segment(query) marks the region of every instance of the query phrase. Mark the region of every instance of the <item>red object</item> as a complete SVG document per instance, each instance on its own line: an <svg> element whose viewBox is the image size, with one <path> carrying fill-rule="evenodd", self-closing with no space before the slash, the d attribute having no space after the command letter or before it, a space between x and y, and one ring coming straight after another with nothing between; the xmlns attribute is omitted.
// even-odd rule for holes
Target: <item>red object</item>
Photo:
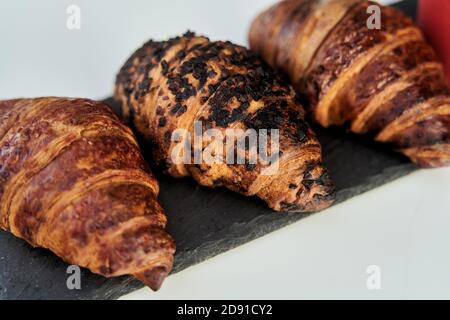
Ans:
<svg viewBox="0 0 450 320"><path fill-rule="evenodd" d="M434 48L444 64L447 79L450 81L450 0L419 0L418 16L419 24L423 31L428 41Z"/></svg>

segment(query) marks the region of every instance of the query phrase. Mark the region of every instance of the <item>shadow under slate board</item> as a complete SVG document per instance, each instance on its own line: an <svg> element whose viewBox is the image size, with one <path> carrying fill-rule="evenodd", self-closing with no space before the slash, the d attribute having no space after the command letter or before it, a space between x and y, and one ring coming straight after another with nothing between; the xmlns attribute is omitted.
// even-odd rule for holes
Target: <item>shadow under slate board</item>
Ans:
<svg viewBox="0 0 450 320"><path fill-rule="evenodd" d="M169 217L168 230L177 243L177 251L175 259L174 273L296 221L307 216L307 214L282 214L271 211L262 201L255 198L242 196L224 189L210 189L198 186L192 179L175 179L157 174L161 187L160 200ZM46 249L33 248L23 241L6 232L0 231L0 299L114 299L142 287L140 282L130 277L107 279L82 269L80 290L68 290L66 283L69 274L66 273L68 265ZM417 169L407 159L383 146L337 129L326 129L314 128L323 146L324 161L337 187L337 203L389 182ZM415 0L407 0L396 5L413 17L415 10ZM108 99L108 103L116 109L112 100Z"/></svg>

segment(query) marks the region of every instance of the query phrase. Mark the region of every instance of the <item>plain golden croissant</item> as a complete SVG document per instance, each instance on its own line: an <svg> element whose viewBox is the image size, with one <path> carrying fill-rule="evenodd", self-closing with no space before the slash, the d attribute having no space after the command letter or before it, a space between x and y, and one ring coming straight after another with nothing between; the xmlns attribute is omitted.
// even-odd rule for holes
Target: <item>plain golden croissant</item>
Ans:
<svg viewBox="0 0 450 320"><path fill-rule="evenodd" d="M372 28L370 17L377 12L374 2L358 0L286 0L278 3L258 16L252 25L249 36L250 46L275 68L288 76L297 91L307 103L316 121L325 127L332 125L348 125L354 133L372 135L375 140L386 143L405 154L413 161L424 168L450 165L450 91L444 75L443 68L431 47L425 42L421 33L412 21L395 8L381 6L381 29Z"/></svg>
<svg viewBox="0 0 450 320"><path fill-rule="evenodd" d="M106 276L133 275L153 289L157 290L171 269L175 249L173 239L165 232L166 218L164 212L157 200L158 184L142 157L135 138L130 130L104 104L84 99L48 98L7 100L0 103L0 227L27 241L32 245L49 249L69 263L89 268L92 272Z"/></svg>
<svg viewBox="0 0 450 320"><path fill-rule="evenodd" d="M330 205L334 198L334 188L326 171L322 166L321 147L316 137L304 119L304 110L296 100L295 92L274 74L272 69L248 50L228 42L212 42L208 38L196 36L192 33L187 33L181 37L162 42L149 41L133 54L119 72L116 83L115 97L121 103L124 116L132 121L137 129L150 143L152 153L158 164L174 177L192 176L201 185L212 187L223 186L245 195L256 195L267 203L273 210L298 212L320 210ZM196 123L200 123L202 130L214 128L222 132L231 129L278 130L279 138L278 142L279 156L275 162L237 163L219 162L175 162L172 156L176 144L172 138L175 130L184 129L192 138ZM226 147L214 149L225 158L231 154L238 154L237 145L222 144ZM265 171L276 162L278 169L270 175ZM203 151L211 145L206 143L201 145ZM250 154L247 149L244 156L247 161ZM196 152L193 146L192 158Z"/></svg>

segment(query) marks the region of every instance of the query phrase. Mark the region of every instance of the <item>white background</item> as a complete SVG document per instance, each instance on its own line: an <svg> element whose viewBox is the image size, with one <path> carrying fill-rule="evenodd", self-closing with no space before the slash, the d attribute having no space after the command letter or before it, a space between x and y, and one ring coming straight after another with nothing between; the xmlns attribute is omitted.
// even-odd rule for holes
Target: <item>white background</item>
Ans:
<svg viewBox="0 0 450 320"><path fill-rule="evenodd" d="M144 289L124 297L142 299L193 298L450 298L450 263L448 245L450 241L450 168L444 169L422 170L294 224L169 277L157 294ZM246 44L247 29L252 18L261 10L271 4L275 0L196 0L134 1L52 0L35 0L0 1L0 99L13 97L53 95L86 97L100 99L111 94L115 75L124 60L148 38L164 39L190 29L209 36L213 39L228 39L240 44ZM81 7L81 30L71 31L66 28L66 9L71 3ZM366 270L372 264L381 268L381 290L368 290L366 284L368 276Z"/></svg>

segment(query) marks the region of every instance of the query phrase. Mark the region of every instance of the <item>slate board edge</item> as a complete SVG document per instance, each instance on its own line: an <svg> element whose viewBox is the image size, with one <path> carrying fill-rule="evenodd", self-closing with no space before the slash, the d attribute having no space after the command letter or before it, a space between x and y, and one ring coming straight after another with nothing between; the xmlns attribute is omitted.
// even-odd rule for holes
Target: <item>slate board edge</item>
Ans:
<svg viewBox="0 0 450 320"><path fill-rule="evenodd" d="M274 220L273 224L266 225L266 229L247 229L248 233L243 232L240 228L238 233L232 232L233 226L227 231L227 236L218 241L214 241L206 242L202 245L192 250L181 253L177 256L177 261L171 274L177 273L187 268L212 258L244 244L257 239L309 216L315 213L295 214L297 213L288 214L278 213L274 213L274 215L284 215L282 219ZM334 206L344 202L349 199L376 189L388 183L408 175L413 172L417 171L417 167L413 164L407 164L389 168L377 175L370 177L364 184L348 189L339 190ZM130 283L121 290L114 292L110 292L106 298L103 292L103 299L116 299L124 295L128 294L144 287L142 283L129 279ZM263 219L267 216L259 216L255 220ZM91 297L83 297L83 299L88 299ZM254 223L249 223L249 225L254 225Z"/></svg>

